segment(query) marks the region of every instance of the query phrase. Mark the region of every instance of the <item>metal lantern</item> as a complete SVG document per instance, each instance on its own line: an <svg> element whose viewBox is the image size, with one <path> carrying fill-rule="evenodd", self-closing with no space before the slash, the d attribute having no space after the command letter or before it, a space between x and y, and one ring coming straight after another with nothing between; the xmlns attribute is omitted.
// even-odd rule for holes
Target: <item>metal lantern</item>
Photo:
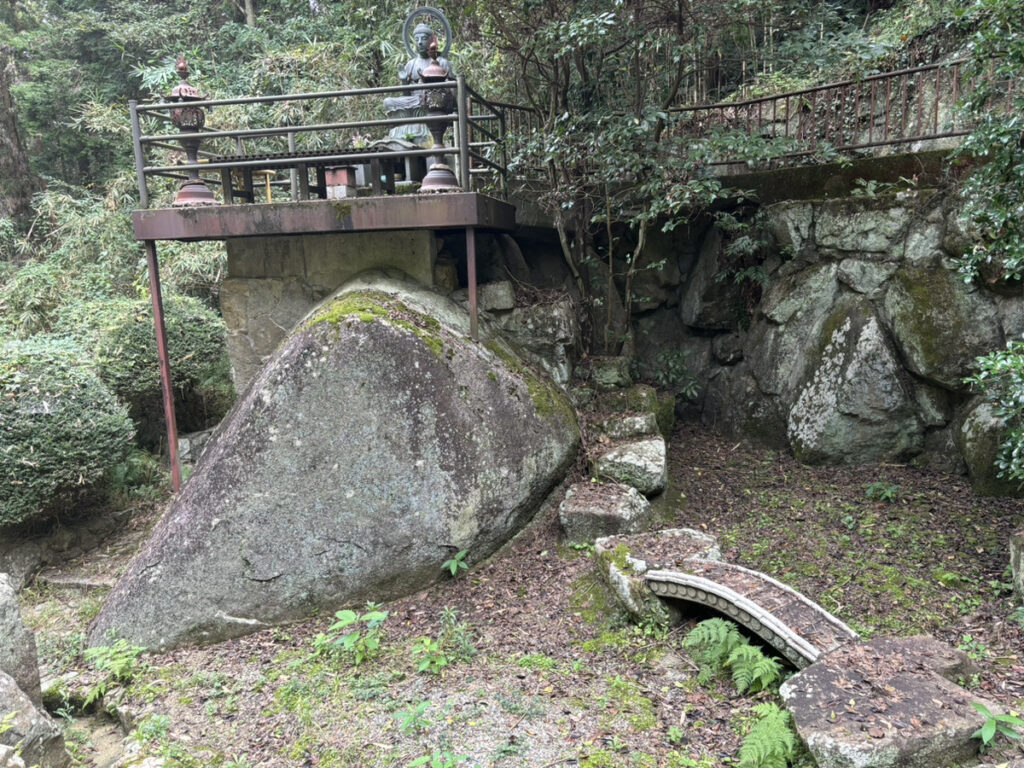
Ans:
<svg viewBox="0 0 1024 768"><path fill-rule="evenodd" d="M204 99L195 87L188 83L189 68L183 56L178 58L176 68L180 81L165 98L166 101L186 105L170 109L170 119L182 135L179 140L186 153L189 165L186 178L181 184L172 205L177 207L213 205L219 204L212 192L201 178L197 169L199 148L202 142L201 131L205 124L205 110L198 106L188 106L189 102L200 101Z"/></svg>
<svg viewBox="0 0 1024 768"><path fill-rule="evenodd" d="M421 184L420 192L444 192L462 190L457 178L450 166L445 163L445 157L443 140L450 121L433 121L428 125L434 143L430 149L438 154L431 156L428 171ZM451 88L439 89L423 90L422 97L428 115L433 117L451 114L455 106L455 95ZM438 43L435 35L431 40L428 50L432 61L421 71L421 83L440 83L448 79L448 72L438 63Z"/></svg>

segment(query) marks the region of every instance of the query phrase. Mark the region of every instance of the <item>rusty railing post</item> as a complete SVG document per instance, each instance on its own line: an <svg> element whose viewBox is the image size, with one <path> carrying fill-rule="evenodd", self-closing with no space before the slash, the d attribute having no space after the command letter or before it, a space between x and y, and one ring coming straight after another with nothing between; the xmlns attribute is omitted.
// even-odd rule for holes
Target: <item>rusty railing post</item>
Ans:
<svg viewBox="0 0 1024 768"><path fill-rule="evenodd" d="M470 334L473 341L478 341L478 315L477 292L475 228L467 226L466 231L467 275L470 321Z"/></svg>
<svg viewBox="0 0 1024 768"><path fill-rule="evenodd" d="M459 156L460 174L463 191L467 192L471 191L471 182L469 164L469 146L467 108L467 94L465 76L460 74L457 78L457 104L458 126Z"/></svg>
<svg viewBox="0 0 1024 768"><path fill-rule="evenodd" d="M168 441L168 453L172 479L172 487L175 494L180 490L181 476L178 458L177 431L168 351L158 262L155 241L147 239L144 243L146 254L154 319L154 323L161 377L161 386Z"/></svg>
<svg viewBox="0 0 1024 768"><path fill-rule="evenodd" d="M141 127L137 109L138 105L138 100L130 100L129 102L133 147L137 173L137 179L141 205L143 209L148 208L149 202L148 190L143 169L145 165L141 141Z"/></svg>

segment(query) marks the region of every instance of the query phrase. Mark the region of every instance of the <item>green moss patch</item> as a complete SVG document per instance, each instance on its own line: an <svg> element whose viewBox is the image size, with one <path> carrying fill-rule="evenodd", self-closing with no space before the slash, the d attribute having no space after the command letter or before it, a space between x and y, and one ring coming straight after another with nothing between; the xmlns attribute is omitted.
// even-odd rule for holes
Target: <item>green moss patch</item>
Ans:
<svg viewBox="0 0 1024 768"><path fill-rule="evenodd" d="M379 291L352 291L338 297L319 309L304 325L304 331L326 323L336 328L343 323L354 320L364 322L382 321L394 327L403 329L415 335L437 356L441 357L444 351L444 345L441 335L441 325L436 319L412 309L402 302L387 294Z"/></svg>

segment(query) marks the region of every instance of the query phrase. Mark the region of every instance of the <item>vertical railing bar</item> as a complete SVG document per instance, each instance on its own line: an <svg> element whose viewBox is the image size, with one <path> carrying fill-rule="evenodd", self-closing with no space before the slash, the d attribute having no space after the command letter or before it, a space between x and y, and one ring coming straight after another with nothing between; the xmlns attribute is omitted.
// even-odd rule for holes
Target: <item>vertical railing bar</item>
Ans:
<svg viewBox="0 0 1024 768"><path fill-rule="evenodd" d="M869 109L869 127L868 142L870 143L874 141L873 130L875 121L876 81L872 80L871 85L870 100Z"/></svg>
<svg viewBox="0 0 1024 768"><path fill-rule="evenodd" d="M906 137L908 131L907 124L908 108L909 86L909 75L905 75L900 79L902 80L901 127L901 137Z"/></svg>
<svg viewBox="0 0 1024 768"><path fill-rule="evenodd" d="M941 87L941 75L943 70L940 68L936 70L935 96L934 101L934 110L932 132L934 134L938 134L939 110Z"/></svg>
<svg viewBox="0 0 1024 768"><path fill-rule="evenodd" d="M289 170L290 180L290 196L292 201L298 201L299 197L298 188L298 170L294 167ZM287 133L289 153L296 153L296 139L294 131ZM326 188L324 192L326 198Z"/></svg>
<svg viewBox="0 0 1024 768"><path fill-rule="evenodd" d="M883 141L888 141L890 137L889 135L890 123L891 91L891 78L886 78L885 109Z"/></svg>
<svg viewBox="0 0 1024 768"><path fill-rule="evenodd" d="M144 209L149 207L149 195L144 170L145 164L143 151L140 139L141 135L140 121L137 109L138 100L129 100L131 126L133 141L133 148L136 166L138 187L141 207Z"/></svg>
<svg viewBox="0 0 1024 768"><path fill-rule="evenodd" d="M956 128L956 121L959 111L956 107L959 102L959 64L954 64L952 74L953 81L952 84L952 96L951 127Z"/></svg>
<svg viewBox="0 0 1024 768"><path fill-rule="evenodd" d="M457 79L458 121L459 155L460 172L463 191L471 192L471 176L469 169L468 121L466 112L467 106L467 97L465 76L460 74Z"/></svg>
<svg viewBox="0 0 1024 768"><path fill-rule="evenodd" d="M918 82L916 121L917 136L923 135L923 106L924 92L923 83ZM923 80L923 76L919 79Z"/></svg>

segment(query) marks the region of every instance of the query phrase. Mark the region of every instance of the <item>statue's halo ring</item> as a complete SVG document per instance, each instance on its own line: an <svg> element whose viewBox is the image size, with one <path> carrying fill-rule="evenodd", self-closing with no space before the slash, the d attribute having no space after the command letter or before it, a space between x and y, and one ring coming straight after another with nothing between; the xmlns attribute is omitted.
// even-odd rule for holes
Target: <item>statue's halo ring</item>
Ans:
<svg viewBox="0 0 1024 768"><path fill-rule="evenodd" d="M407 51L410 57L415 57L419 54L414 48L411 41L414 28L424 15L434 20L443 28L444 40L444 47L437 55L446 57L450 50L453 36L450 24L446 17L440 10L429 7L421 7L414 10L407 16L403 26L403 40ZM440 32L435 27L435 33Z"/></svg>

